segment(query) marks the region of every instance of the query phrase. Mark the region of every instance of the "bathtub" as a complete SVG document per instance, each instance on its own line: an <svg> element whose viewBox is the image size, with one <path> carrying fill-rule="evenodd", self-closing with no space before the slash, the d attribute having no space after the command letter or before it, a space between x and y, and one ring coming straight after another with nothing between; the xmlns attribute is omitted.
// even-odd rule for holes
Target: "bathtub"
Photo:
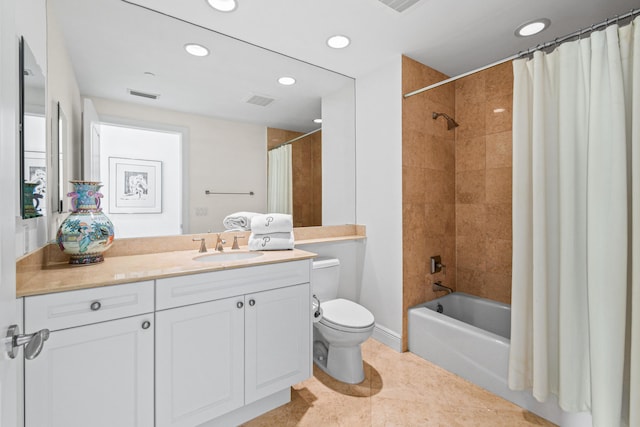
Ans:
<svg viewBox="0 0 640 427"><path fill-rule="evenodd" d="M555 398L551 398L543 404L534 399L530 391L513 391L508 388L507 379L510 339L510 306L505 304L459 292L455 292L429 302L410 308L408 314L408 337L409 351L459 376L556 424L560 424L562 413Z"/></svg>

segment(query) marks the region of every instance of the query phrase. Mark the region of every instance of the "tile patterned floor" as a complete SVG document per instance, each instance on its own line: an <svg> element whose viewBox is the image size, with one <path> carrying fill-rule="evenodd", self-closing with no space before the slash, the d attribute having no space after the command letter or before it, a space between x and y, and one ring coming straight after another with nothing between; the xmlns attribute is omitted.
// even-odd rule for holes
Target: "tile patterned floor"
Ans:
<svg viewBox="0 0 640 427"><path fill-rule="evenodd" d="M398 353L370 338L362 347L365 366L365 380L359 385L348 385L336 381L314 366L314 377L292 387L292 402L267 413L243 425L245 427L291 427L295 426L352 427L427 427L435 426L450 427L491 427L552 426L555 425L427 361L411 353Z"/></svg>

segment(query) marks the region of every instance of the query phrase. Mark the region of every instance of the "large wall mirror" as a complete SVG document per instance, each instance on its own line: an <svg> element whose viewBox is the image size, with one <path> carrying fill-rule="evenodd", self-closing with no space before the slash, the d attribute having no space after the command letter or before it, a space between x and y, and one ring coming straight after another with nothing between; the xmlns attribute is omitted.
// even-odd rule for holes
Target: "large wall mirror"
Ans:
<svg viewBox="0 0 640 427"><path fill-rule="evenodd" d="M21 36L19 44L20 84L20 123L19 127L20 135L20 166L20 203L21 215L23 219L35 218L46 215L47 209L47 158L45 97L45 77L44 72L29 44L27 38Z"/></svg>
<svg viewBox="0 0 640 427"><path fill-rule="evenodd" d="M48 0L50 33L49 54L57 59L68 58L70 63L67 72L50 72L49 85L58 91L68 86L65 110L71 142L69 155L64 164L73 171L65 174L68 179L84 178L103 181L103 208L115 224L117 237L126 237L221 231L224 216L239 211L267 212L267 177L269 150L283 144L297 150L292 157L306 161L293 166L293 177L300 176L297 194L313 194L309 202L294 202L304 217L297 225L331 225L355 222L355 83L353 79L221 34L130 2L118 0ZM191 56L184 48L189 44L196 44L208 49L205 56ZM278 82L279 77L294 77L295 85L283 85ZM307 138L295 139L322 126L321 132L314 132ZM313 191L300 190L300 185L316 185ZM155 181L141 185L142 177L152 177Z"/></svg>

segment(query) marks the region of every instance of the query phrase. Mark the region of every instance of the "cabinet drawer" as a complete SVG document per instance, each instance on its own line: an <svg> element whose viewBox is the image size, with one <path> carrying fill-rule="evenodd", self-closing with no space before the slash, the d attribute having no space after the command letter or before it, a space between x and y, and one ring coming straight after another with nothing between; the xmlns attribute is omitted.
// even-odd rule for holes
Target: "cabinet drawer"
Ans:
<svg viewBox="0 0 640 427"><path fill-rule="evenodd" d="M146 313L154 312L154 281L141 282L50 294L30 297L25 297L25 331L35 331L46 328L52 331L62 329Z"/></svg>
<svg viewBox="0 0 640 427"><path fill-rule="evenodd" d="M309 282L311 263L309 259L297 261L272 264L184 276L156 280L156 309L160 310L240 295Z"/></svg>

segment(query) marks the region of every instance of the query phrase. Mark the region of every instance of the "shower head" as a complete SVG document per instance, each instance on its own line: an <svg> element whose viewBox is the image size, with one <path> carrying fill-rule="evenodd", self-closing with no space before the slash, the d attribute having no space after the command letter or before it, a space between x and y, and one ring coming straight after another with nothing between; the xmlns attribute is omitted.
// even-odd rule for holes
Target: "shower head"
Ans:
<svg viewBox="0 0 640 427"><path fill-rule="evenodd" d="M444 113L440 113L432 112L432 117L435 121L439 116L443 116L447 121L447 129L449 130L454 129L454 128L459 126L459 124L452 118L448 115Z"/></svg>

